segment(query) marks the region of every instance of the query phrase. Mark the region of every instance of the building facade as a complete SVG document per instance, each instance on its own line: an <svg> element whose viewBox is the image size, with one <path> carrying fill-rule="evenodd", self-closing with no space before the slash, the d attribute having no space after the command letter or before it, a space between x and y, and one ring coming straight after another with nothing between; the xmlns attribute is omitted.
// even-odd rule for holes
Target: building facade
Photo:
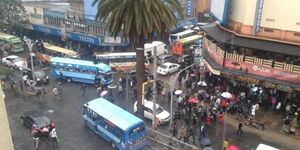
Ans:
<svg viewBox="0 0 300 150"><path fill-rule="evenodd" d="M25 28L40 32L57 37L61 37L62 40L67 40L65 39L81 42L95 46L107 46L111 47L116 46L129 46L129 41L122 37L112 38L105 28L106 28L105 24L95 21L95 15L90 14L86 15L85 13L85 9L89 9L91 7L85 7L85 1L81 0L75 0L77 1L61 2L23 2L23 6L24 6L29 16L29 20L30 24L25 26L27 27ZM88 6L92 4L89 3Z"/></svg>
<svg viewBox="0 0 300 150"><path fill-rule="evenodd" d="M228 10L224 10L227 20L224 24L214 23L204 27L205 35L203 47L204 49L204 61L207 67L212 73L233 79L255 84L267 88L271 88L286 92L295 94L300 91L300 43L298 35L300 30L299 23L300 17L297 12L300 8L299 2L296 0L283 1L261 0L233 0L228 3Z"/></svg>

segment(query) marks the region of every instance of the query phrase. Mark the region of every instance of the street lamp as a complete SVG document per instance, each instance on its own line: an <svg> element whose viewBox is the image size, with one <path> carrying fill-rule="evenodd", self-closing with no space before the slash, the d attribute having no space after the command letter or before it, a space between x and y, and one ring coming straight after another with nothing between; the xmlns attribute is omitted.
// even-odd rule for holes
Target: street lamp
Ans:
<svg viewBox="0 0 300 150"><path fill-rule="evenodd" d="M24 35L23 39L26 44L27 44L30 54L31 64L32 78L34 80L35 80L34 71L33 61L32 54L33 44L31 40L32 39L30 39L25 36Z"/></svg>
<svg viewBox="0 0 300 150"><path fill-rule="evenodd" d="M171 98L170 103L170 122L169 126L170 128L172 127L173 119L173 97L174 89L175 85L180 73L191 67L195 65L196 64L191 64L193 65L190 65L187 67L179 71L175 76L174 78L173 75L170 79L169 83L168 83L170 87Z"/></svg>

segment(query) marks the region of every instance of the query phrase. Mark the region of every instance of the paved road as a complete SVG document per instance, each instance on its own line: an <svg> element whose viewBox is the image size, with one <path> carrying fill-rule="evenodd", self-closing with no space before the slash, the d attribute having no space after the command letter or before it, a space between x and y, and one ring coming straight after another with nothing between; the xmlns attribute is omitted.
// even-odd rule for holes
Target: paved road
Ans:
<svg viewBox="0 0 300 150"><path fill-rule="evenodd" d="M22 125L19 117L22 112L35 109L40 110L46 113L46 115L56 123L58 136L61 138L61 143L59 149L64 150L97 150L102 149L109 150L113 150L109 143L103 140L90 130L84 125L80 115L80 107L86 102L95 98L96 98L96 91L95 87L91 85L87 87L86 97L80 97L80 84L76 83L63 83L63 96L62 101L53 101L52 95L44 96L42 101L39 101L35 98L25 96L18 91L13 91L9 89L4 90L6 95L5 100L9 119L10 127L14 141L14 145L16 150L33 150L33 145L30 130L26 128ZM40 146L42 150L50 149L48 145L43 141ZM55 80L51 78L51 84L46 87L52 89L56 82ZM145 147L144 150L148 150L153 148ZM47 111L51 110L55 111L52 114ZM117 105L118 104L123 101L117 101Z"/></svg>

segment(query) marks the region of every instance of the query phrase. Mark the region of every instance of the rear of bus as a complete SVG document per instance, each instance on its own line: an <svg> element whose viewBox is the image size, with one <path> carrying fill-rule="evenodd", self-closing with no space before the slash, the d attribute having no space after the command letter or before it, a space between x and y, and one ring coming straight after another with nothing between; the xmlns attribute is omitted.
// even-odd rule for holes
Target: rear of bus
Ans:
<svg viewBox="0 0 300 150"><path fill-rule="evenodd" d="M172 44L172 54L177 55L182 55L183 53L183 45L181 41L179 40L174 40Z"/></svg>
<svg viewBox="0 0 300 150"><path fill-rule="evenodd" d="M127 141L125 146L126 148L126 150L135 150L139 149L143 147L147 144L147 140L146 137L147 133L144 122L142 120L141 122L134 126L128 130L127 129L126 139Z"/></svg>

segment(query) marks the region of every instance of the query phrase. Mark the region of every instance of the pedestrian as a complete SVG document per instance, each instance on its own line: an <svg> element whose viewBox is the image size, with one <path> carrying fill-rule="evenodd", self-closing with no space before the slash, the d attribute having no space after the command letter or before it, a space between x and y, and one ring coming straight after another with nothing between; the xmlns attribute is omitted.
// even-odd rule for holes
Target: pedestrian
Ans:
<svg viewBox="0 0 300 150"><path fill-rule="evenodd" d="M180 140L183 138L184 140L187 133L185 126L184 128L183 126L180 130L180 137L177 139Z"/></svg>
<svg viewBox="0 0 300 150"><path fill-rule="evenodd" d="M204 123L202 123L202 125L200 127L200 132L199 139L197 140L202 141L200 140L206 136L206 128Z"/></svg>
<svg viewBox="0 0 300 150"><path fill-rule="evenodd" d="M24 87L24 83L21 78L18 83L21 90L23 91Z"/></svg>
<svg viewBox="0 0 300 150"><path fill-rule="evenodd" d="M172 132L174 137L176 137L178 133L178 128L177 123L178 122L174 121L172 127Z"/></svg>
<svg viewBox="0 0 300 150"><path fill-rule="evenodd" d="M61 83L60 81L57 88L58 98L58 100L61 100L62 96L62 91L63 93Z"/></svg>
<svg viewBox="0 0 300 150"><path fill-rule="evenodd" d="M42 99L42 91L40 87L39 88L38 86L36 95L38 99L39 100L41 101Z"/></svg>
<svg viewBox="0 0 300 150"><path fill-rule="evenodd" d="M122 97L124 97L123 93L123 89L121 84L119 84L118 89L118 96L119 98L121 94Z"/></svg>
<svg viewBox="0 0 300 150"><path fill-rule="evenodd" d="M195 135L194 128L191 126L189 126L188 132L189 134L187 138L189 139L192 135L193 143L194 145L195 143Z"/></svg>
<svg viewBox="0 0 300 150"><path fill-rule="evenodd" d="M54 96L54 100L58 100L58 91L56 87L54 87L52 91L52 92Z"/></svg>
<svg viewBox="0 0 300 150"><path fill-rule="evenodd" d="M221 111L218 115L218 122L222 123L223 121L223 113Z"/></svg>
<svg viewBox="0 0 300 150"><path fill-rule="evenodd" d="M52 147L54 147L58 144L57 139L57 135L55 127L54 126L49 135L50 139L51 144L52 142Z"/></svg>
<svg viewBox="0 0 300 150"><path fill-rule="evenodd" d="M84 97L86 89L86 84L82 84L80 91L81 91L81 96Z"/></svg>
<svg viewBox="0 0 300 150"><path fill-rule="evenodd" d="M102 92L103 91L101 86L98 86L96 90L97 94L97 97L101 97L100 96Z"/></svg>
<svg viewBox="0 0 300 150"><path fill-rule="evenodd" d="M237 133L237 134L241 136L243 132L242 129L243 125L242 122L239 122Z"/></svg>
<svg viewBox="0 0 300 150"><path fill-rule="evenodd" d="M33 124L31 129L33 140L33 144L34 142L35 149L38 149L39 143L39 139L40 135L37 129L37 125L35 124Z"/></svg>

